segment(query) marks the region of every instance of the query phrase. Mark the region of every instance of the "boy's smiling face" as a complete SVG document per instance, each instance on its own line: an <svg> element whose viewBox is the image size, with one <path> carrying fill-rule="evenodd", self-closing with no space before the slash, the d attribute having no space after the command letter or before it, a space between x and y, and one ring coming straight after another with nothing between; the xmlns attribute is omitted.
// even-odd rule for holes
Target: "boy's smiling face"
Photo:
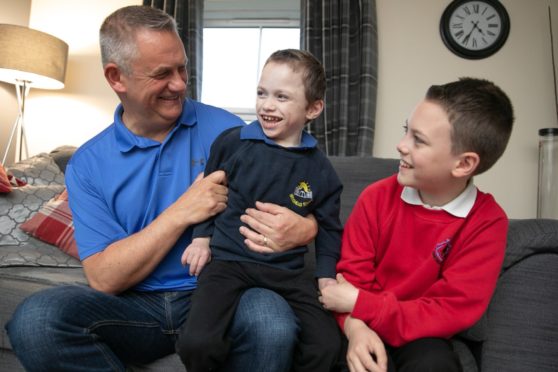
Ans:
<svg viewBox="0 0 558 372"><path fill-rule="evenodd" d="M406 133L397 146L401 159L398 176L398 182L404 186L408 186L418 189L424 203L440 206L445 204L453 199L463 190L467 180L454 177L453 172L460 160L459 155L452 154L451 127L447 113L439 104L430 101L422 100L412 113L407 123Z"/></svg>
<svg viewBox="0 0 558 372"><path fill-rule="evenodd" d="M319 101L309 104L306 99L304 82L300 71L294 71L287 63L268 62L263 69L257 90L256 112L265 134L269 138L273 140L278 144L285 147L292 147L300 145L302 130L307 121L314 119L321 113L323 106L323 101Z"/></svg>

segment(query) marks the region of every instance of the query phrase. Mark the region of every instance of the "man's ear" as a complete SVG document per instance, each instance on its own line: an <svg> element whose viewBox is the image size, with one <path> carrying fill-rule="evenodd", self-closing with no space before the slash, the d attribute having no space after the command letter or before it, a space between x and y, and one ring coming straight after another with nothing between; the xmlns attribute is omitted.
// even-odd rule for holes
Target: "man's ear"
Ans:
<svg viewBox="0 0 558 372"><path fill-rule="evenodd" d="M107 63L104 68L104 74L107 81L111 88L117 93L123 93L126 91L126 87L122 80L123 76L122 72L120 70L116 64L112 63Z"/></svg>
<svg viewBox="0 0 558 372"><path fill-rule="evenodd" d="M454 177L465 177L469 178L473 176L480 162L480 158L478 154L474 152L466 152L459 155L457 163L452 173L453 173Z"/></svg>
<svg viewBox="0 0 558 372"><path fill-rule="evenodd" d="M324 106L324 101L322 100L317 100L312 103L308 106L306 114L306 118L308 121L313 120L319 116L323 110Z"/></svg>

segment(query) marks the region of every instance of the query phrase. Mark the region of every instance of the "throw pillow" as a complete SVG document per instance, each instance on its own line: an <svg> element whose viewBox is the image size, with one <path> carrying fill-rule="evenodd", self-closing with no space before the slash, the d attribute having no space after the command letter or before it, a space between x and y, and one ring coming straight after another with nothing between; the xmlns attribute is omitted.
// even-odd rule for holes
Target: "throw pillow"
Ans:
<svg viewBox="0 0 558 372"><path fill-rule="evenodd" d="M68 202L68 195L66 189L64 192L43 205L38 212L20 226L20 229L40 240L53 245L57 247L67 254L79 260L76 243L74 237L74 228L71 213Z"/></svg>
<svg viewBox="0 0 558 372"><path fill-rule="evenodd" d="M12 165L6 168L8 173L30 185L64 185L64 175L52 157L45 153L41 153Z"/></svg>
<svg viewBox="0 0 558 372"><path fill-rule="evenodd" d="M54 185L40 186L28 185L22 187L14 188L11 193L0 196L0 267L11 266L35 266L58 267L80 267L82 263L51 245L34 238L21 230L19 226L26 221L48 201L64 191L64 185Z"/></svg>
<svg viewBox="0 0 558 372"><path fill-rule="evenodd" d="M40 209L43 204L64 191L64 185L55 185L41 186L27 185L22 187L13 188L11 192L0 197L0 246L5 245L19 245L28 241L30 237L18 228L19 226L26 221L35 213Z"/></svg>

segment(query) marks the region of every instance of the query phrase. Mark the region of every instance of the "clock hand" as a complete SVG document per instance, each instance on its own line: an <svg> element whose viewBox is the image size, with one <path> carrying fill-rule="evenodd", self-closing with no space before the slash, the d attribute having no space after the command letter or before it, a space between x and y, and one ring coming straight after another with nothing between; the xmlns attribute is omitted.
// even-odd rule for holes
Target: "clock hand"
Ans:
<svg viewBox="0 0 558 372"><path fill-rule="evenodd" d="M473 26L474 30L476 28L484 37L484 33L483 31L478 25L478 24L480 21L475 22L477 23L473 22Z"/></svg>
<svg viewBox="0 0 558 372"><path fill-rule="evenodd" d="M468 44L468 41L472 33L475 29L475 24L472 20L473 25L474 25L470 32L465 36L463 40L463 44L466 45Z"/></svg>

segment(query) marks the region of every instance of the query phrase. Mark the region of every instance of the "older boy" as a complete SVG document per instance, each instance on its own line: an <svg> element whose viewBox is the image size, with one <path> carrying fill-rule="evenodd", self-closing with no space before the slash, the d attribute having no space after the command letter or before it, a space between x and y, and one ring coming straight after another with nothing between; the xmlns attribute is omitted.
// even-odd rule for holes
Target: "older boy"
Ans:
<svg viewBox="0 0 558 372"><path fill-rule="evenodd" d="M398 174L371 185L361 194L345 227L337 284L322 289L320 300L326 308L338 312L338 321L349 340L347 359L351 371L384 371L389 363L390 370L407 371L461 371L460 363L447 340L457 333L473 325L486 309L495 287L504 254L508 222L506 215L491 195L480 191L473 185L473 176L488 170L503 153L511 133L514 117L510 100L497 86L486 80L465 78L445 85L430 87L424 100L418 104L405 126L405 135L397 147L402 159Z"/></svg>
<svg viewBox="0 0 558 372"><path fill-rule="evenodd" d="M189 263L191 274L200 274L189 315L177 344L177 350L189 372L218 370L226 359L230 341L224 336L243 290L256 286L271 289L285 297L299 319L301 329L298 346L294 358L293 370L314 371L330 371L339 357L341 335L332 314L322 308L317 299L316 283L303 274L305 246L281 253L260 254L246 249L237 222L245 209L253 206L256 200L263 200L285 206L302 215L312 213L316 216L319 228L316 242L317 274L320 289L335 282L335 268L339 255L342 228L339 219L339 201L342 185L328 159L316 147L316 140L303 130L305 124L319 116L322 110L325 87L325 76L322 65L308 52L297 50L280 50L271 55L264 66L258 88L256 109L259 120L247 126L226 131L214 142L205 172L211 172L220 169L226 171L229 189L228 207L212 221L197 226L194 231L194 241L184 252L183 263ZM212 261L204 267L209 257L210 245Z"/></svg>

